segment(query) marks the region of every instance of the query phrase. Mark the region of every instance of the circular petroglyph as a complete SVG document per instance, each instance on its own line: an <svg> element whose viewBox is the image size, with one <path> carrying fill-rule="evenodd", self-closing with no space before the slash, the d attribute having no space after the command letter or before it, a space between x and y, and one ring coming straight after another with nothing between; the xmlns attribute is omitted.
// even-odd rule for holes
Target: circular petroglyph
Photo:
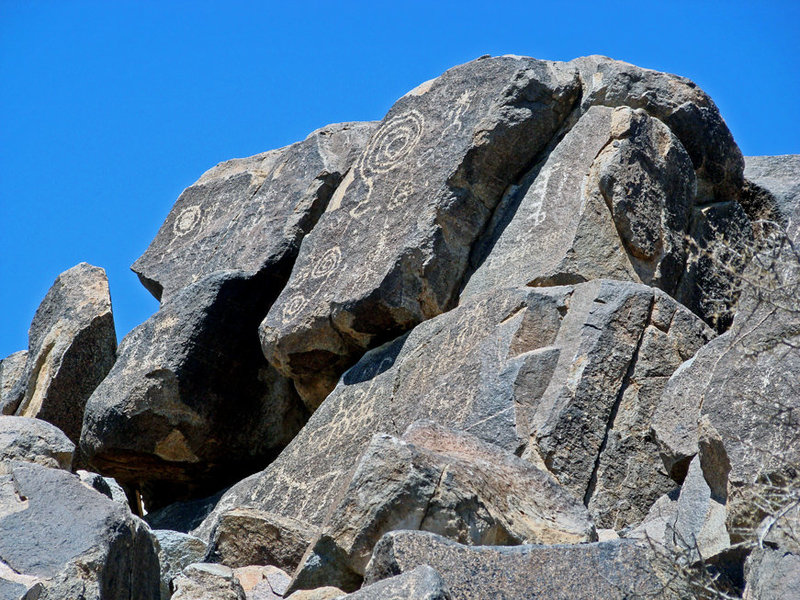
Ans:
<svg viewBox="0 0 800 600"><path fill-rule="evenodd" d="M410 182L406 181L397 184L393 191L387 207L389 210L393 210L407 203L414 191L413 185Z"/></svg>
<svg viewBox="0 0 800 600"><path fill-rule="evenodd" d="M291 318L302 310L307 303L307 299L301 294L297 294L289 299L283 307L283 317L284 321Z"/></svg>
<svg viewBox="0 0 800 600"><path fill-rule="evenodd" d="M372 139L363 157L362 168L370 173L384 173L393 169L416 147L422 136L424 121L423 115L414 109L408 112L388 120L377 132Z"/></svg>
<svg viewBox="0 0 800 600"><path fill-rule="evenodd" d="M327 250L314 266L311 272L311 276L314 278L321 278L326 277L333 273L337 268L341 260L341 251L339 247L335 246Z"/></svg>
<svg viewBox="0 0 800 600"><path fill-rule="evenodd" d="M202 212L200 206L195 205L184 209L176 218L173 225L173 229L176 235L182 236L193 230L199 223L202 217Z"/></svg>

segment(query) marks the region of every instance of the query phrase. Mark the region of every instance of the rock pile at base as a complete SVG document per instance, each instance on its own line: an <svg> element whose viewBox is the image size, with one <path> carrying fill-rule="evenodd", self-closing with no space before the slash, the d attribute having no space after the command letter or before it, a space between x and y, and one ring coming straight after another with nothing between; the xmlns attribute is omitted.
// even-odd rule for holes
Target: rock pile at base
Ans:
<svg viewBox="0 0 800 600"><path fill-rule="evenodd" d="M382 121L329 125L291 146L218 164L183 192L133 271L160 302L159 310L117 344L104 270L82 263L59 276L32 319L28 348L0 362L0 599L246 600L562 598L777 598L800 589L800 528L798 524L800 321L800 156L743 157L712 99L687 79L596 56L561 63L504 55L459 65L399 98Z"/></svg>

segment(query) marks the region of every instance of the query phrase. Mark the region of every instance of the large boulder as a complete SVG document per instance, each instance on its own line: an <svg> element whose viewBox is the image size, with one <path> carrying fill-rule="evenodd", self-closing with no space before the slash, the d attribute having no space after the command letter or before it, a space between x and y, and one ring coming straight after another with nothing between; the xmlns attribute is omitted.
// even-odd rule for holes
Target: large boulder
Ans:
<svg viewBox="0 0 800 600"><path fill-rule="evenodd" d="M159 600L159 566L152 538L147 527L126 508L85 485L74 475L59 469L52 469L32 463L12 462L7 467L8 474L0 475L0 563L14 571L17 581L24 577L26 588L38 587L38 599L99 598L111 600Z"/></svg>
<svg viewBox="0 0 800 600"><path fill-rule="evenodd" d="M246 158L226 161L207 171L200 179L181 194L148 249L132 266L144 285L158 299L164 301L184 287L216 271L241 270L251 277L268 270L277 281L286 276L303 237L313 227L354 158L359 154L376 124L356 122L331 125L313 132L301 142Z"/></svg>
<svg viewBox="0 0 800 600"><path fill-rule="evenodd" d="M231 569L223 565L207 563L194 563L187 566L180 575L173 580L174 593L171 598L174 600L246 600L245 592Z"/></svg>
<svg viewBox="0 0 800 600"><path fill-rule="evenodd" d="M505 289L469 299L457 308L418 326L409 334L366 354L343 378L300 433L268 469L231 487L196 533L209 537L222 562L269 563L288 569L294 568L308 543L313 540L351 480L356 463L376 431L398 436L414 421L427 420L465 431L547 469L580 500L590 505L597 494L595 517L623 526L640 521L652 503L674 485L660 467L657 449L649 436L650 410L670 370L712 335L706 326L663 292L640 284L600 280L573 286ZM670 357L667 365L656 368L652 363L659 351ZM252 556L236 540L244 539L241 529L248 531ZM625 477L626 472L647 474L633 485ZM654 354L640 348L644 339ZM269 548L265 555L254 548ZM625 443L608 443L612 437Z"/></svg>
<svg viewBox="0 0 800 600"><path fill-rule="evenodd" d="M431 566L423 565L399 575L378 581L344 597L349 600L390 600L400 598L405 598L419 600L452 600L446 584L440 575Z"/></svg>
<svg viewBox="0 0 800 600"><path fill-rule="evenodd" d="M384 434L375 435L358 462L351 480L339 503L327 518L320 534L310 547L294 579L293 589L333 585L350 592L360 585L373 548L383 534L396 529L416 529L433 532L469 545L495 545L576 543L596 540L597 536L587 510L579 500L564 490L553 477L507 451L465 433L422 422L413 424L400 439Z"/></svg>
<svg viewBox="0 0 800 600"><path fill-rule="evenodd" d="M117 363L87 403L81 442L83 452L97 470L139 490L150 511L177 500L206 496L266 466L300 429L308 416L290 381L276 372L265 360L258 345L257 328L262 314L254 307L265 307L271 289L228 270L210 275L168 298L157 313L126 336L120 346Z"/></svg>
<svg viewBox="0 0 800 600"><path fill-rule="evenodd" d="M161 600L169 600L171 596L171 584L173 579L181 574L183 569L194 563L202 562L206 555L207 545L200 539L187 534L169 530L156 530L152 532L155 540L160 568L160 588Z"/></svg>
<svg viewBox="0 0 800 600"><path fill-rule="evenodd" d="M114 364L116 349L116 338L107 278L104 269L81 263L59 275L35 313L29 332L29 348L24 370L2 406L2 414L39 418L56 425L74 442L78 444L85 405L89 397Z"/></svg>
<svg viewBox="0 0 800 600"><path fill-rule="evenodd" d="M160 310L122 340L119 361L88 403L81 444L93 466L140 490L150 510L178 500L208 495L265 466L288 443L308 417L290 381L270 367L262 354L257 333L258 326L286 281L304 235L315 225L338 183L376 125L370 123L332 125L314 132L305 140L282 149L216 166L182 194L150 247L133 267L162 303Z"/></svg>
<svg viewBox="0 0 800 600"><path fill-rule="evenodd" d="M47 467L71 470L75 446L69 438L59 429L48 422L32 418L8 416L0 416L0 464L14 460L25 461L40 464Z"/></svg>
<svg viewBox="0 0 800 600"><path fill-rule="evenodd" d="M345 178L324 215L304 243L290 280L260 327L264 354L280 371L294 379L301 395L314 409L335 386L341 373L369 349L454 306L472 245L487 223L507 186L514 183L555 134L581 94L577 70L564 64L519 57L506 56L494 58L485 57L453 68L409 92L393 105L350 173Z"/></svg>
<svg viewBox="0 0 800 600"><path fill-rule="evenodd" d="M485 546L469 547L430 533L410 531L398 531L386 534L377 545L367 569L365 585L415 569L426 564L440 573L448 587L453 600L479 598L535 598L545 600L572 598L606 600L645 596L670 597L663 582L659 579L645 549L633 542L622 540L589 544L544 546L528 545L509 547Z"/></svg>

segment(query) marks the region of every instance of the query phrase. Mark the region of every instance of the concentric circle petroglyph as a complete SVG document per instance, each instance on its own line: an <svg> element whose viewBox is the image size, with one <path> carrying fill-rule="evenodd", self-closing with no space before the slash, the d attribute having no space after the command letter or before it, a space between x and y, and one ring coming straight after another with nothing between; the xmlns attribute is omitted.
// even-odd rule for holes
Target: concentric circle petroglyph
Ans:
<svg viewBox="0 0 800 600"><path fill-rule="evenodd" d="M283 308L282 312L284 321L288 320L301 311L307 303L307 299L301 294L296 294L287 301Z"/></svg>
<svg viewBox="0 0 800 600"><path fill-rule="evenodd" d="M173 229L176 235L182 236L193 230L199 223L202 217L202 212L200 206L195 205L184 209L176 218L173 224Z"/></svg>
<svg viewBox="0 0 800 600"><path fill-rule="evenodd" d="M369 174L384 173L396 168L401 161L416 147L421 138L424 125L424 118L421 113L415 110L408 112L388 120L375 134L363 156L362 169Z"/></svg>
<svg viewBox="0 0 800 600"><path fill-rule="evenodd" d="M314 278L321 278L326 277L333 273L337 268L341 260L341 251L338 246L334 246L326 251L320 259L315 264L311 272L311 276Z"/></svg>

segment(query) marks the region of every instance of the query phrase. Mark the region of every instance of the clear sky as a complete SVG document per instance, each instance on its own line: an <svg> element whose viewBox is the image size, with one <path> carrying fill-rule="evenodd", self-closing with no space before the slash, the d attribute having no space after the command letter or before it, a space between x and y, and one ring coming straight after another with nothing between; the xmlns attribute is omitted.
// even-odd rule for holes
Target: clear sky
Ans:
<svg viewBox="0 0 800 600"><path fill-rule="evenodd" d="M323 2L161 1L0 0L0 358L27 346L27 331L36 308L57 274L84 260L107 269L119 339L158 308L128 267L144 251L182 189L216 163L285 145L330 122L380 119L398 96L450 67L485 54L519 54L560 61L595 53L690 77L714 98L745 155L800 153L800 2L470 2Z"/></svg>

